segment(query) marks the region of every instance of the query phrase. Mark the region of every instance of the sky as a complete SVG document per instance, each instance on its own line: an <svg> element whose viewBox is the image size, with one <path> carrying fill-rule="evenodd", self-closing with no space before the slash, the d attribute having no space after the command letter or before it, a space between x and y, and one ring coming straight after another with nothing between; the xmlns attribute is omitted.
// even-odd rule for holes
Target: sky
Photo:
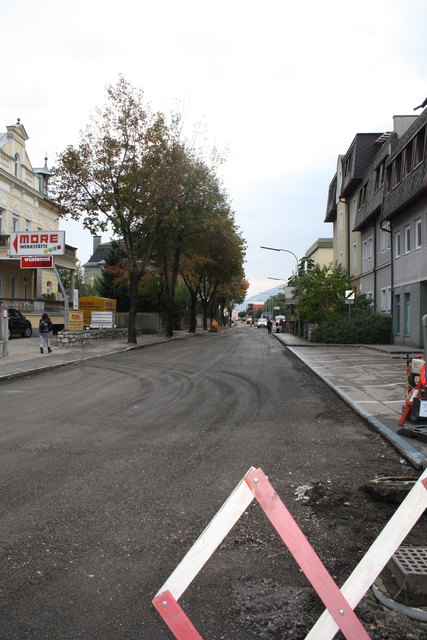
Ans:
<svg viewBox="0 0 427 640"><path fill-rule="evenodd" d="M221 173L239 228L247 244L245 274L250 283L248 298L277 285L271 278L288 279L297 263L291 253L262 250L261 245L285 249L301 258L318 237L333 237L332 225L324 222L329 185L335 173L338 155L346 152L356 133L391 131L394 115L415 114L414 109L427 97L427 3L423 0L333 0L296 2L288 0L266 0L262 3L251 0L120 0L54 0L5 0L2 5L2 97L0 103L0 133L19 118L28 133L27 149L33 167L43 166L47 154L49 167L54 166L58 154L70 144L76 144L95 109L105 103L105 86L116 83L120 74L143 93L154 109L166 112L178 109L184 116L189 130L199 122L206 129L207 146L216 146L226 155ZM78 259L83 265L92 254L92 237L79 221L61 221L67 243L78 248Z"/></svg>

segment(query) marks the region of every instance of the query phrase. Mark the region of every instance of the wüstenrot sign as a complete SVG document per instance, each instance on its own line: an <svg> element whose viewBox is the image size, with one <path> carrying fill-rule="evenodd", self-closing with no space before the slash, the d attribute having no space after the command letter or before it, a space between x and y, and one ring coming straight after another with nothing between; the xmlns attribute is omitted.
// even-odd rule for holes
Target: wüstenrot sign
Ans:
<svg viewBox="0 0 427 640"><path fill-rule="evenodd" d="M21 256L20 261L20 265L21 269L26 268L36 269L37 268L53 268L53 255L48 255L44 256Z"/></svg>
<svg viewBox="0 0 427 640"><path fill-rule="evenodd" d="M65 251L65 231L59 231L51 232L45 231L37 232L12 232L10 235L10 243L9 252L10 256L43 256L48 254L57 255L64 255Z"/></svg>

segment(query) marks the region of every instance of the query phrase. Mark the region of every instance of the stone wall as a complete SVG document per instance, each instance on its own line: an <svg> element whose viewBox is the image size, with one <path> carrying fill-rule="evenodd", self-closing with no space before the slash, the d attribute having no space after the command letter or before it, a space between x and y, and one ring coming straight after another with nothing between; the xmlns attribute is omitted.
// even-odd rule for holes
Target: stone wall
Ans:
<svg viewBox="0 0 427 640"><path fill-rule="evenodd" d="M128 333L128 329L122 329L113 328L109 329L96 329L80 331L59 331L57 335L59 348L68 348L104 340L110 340L123 338L127 339Z"/></svg>

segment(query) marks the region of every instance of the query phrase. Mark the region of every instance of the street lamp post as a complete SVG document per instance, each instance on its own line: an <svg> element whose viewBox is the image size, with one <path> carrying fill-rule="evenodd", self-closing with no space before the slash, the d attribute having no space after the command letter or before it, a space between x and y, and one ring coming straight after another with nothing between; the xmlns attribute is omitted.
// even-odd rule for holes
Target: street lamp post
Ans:
<svg viewBox="0 0 427 640"><path fill-rule="evenodd" d="M299 260L298 259L296 255L291 251L286 249L263 246L260 246L260 248L279 252L286 252L290 254L295 258L296 262L296 275L298 275ZM298 308L297 309L297 324L298 338L300 335L300 316Z"/></svg>

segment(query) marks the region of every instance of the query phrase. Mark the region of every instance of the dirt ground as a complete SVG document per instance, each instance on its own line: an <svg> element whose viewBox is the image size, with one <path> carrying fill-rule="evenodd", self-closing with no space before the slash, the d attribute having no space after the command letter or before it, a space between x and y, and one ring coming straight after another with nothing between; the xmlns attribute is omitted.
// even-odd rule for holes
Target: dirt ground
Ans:
<svg viewBox="0 0 427 640"><path fill-rule="evenodd" d="M152 604L153 598L251 466L261 468L339 587L344 583L392 516L406 492L394 487L376 496L365 488L374 477L419 477L421 472L414 469L319 379L264 332L243 328L114 355L0 385L1 414L0 433L0 526L2 570L0 580L0 640L169 640L173 637ZM325 608L257 502L253 502L178 601L204 640L303 640ZM403 615L386 612L370 590L356 610L371 640L427 640L427 627ZM424 547L427 537L427 516L423 516L403 544Z"/></svg>
<svg viewBox="0 0 427 640"><path fill-rule="evenodd" d="M239 526L233 541L225 542L225 546L247 546L255 557L250 561L251 577L242 576L232 585L232 611L239 626L245 630L244 638L303 640L323 610L323 606L315 593L282 545L271 526L262 522L259 516L260 509L256 504L251 506L251 512ZM369 486L352 486L351 482L338 483L315 480L295 489L296 519L308 538L315 539L315 549L338 585L342 584L351 571L354 558L360 560L366 550L362 542L371 537L375 539L379 525L384 526L406 492L405 486L413 486L406 482L396 482L394 487L401 485L402 491L377 490L373 495ZM376 640L427 640L427 625L395 612L384 609L370 589L355 611L370 637ZM406 546L424 546L427 519L425 514L405 541ZM272 577L253 577L256 555L268 554L273 565ZM387 596L393 598L394 594L387 591L381 578L390 577L385 569L377 582ZM418 472L405 468L405 477L418 478ZM254 537L254 519L259 533ZM343 634L337 633L336 639L342 640Z"/></svg>

